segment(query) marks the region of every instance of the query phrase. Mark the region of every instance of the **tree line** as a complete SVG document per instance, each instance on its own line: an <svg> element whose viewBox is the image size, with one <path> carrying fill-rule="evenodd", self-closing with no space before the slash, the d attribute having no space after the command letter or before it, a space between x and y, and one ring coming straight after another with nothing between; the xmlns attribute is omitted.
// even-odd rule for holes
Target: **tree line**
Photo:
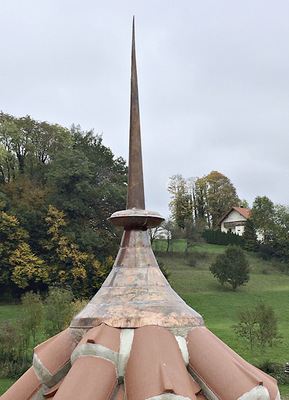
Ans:
<svg viewBox="0 0 289 400"><path fill-rule="evenodd" d="M111 226L107 219L114 211L125 207L127 174L127 168L124 160L116 157L102 142L102 137L92 131L83 131L80 126L73 126L69 129L56 124L35 120L29 116L19 118L0 112L0 292L7 300L28 290L45 291L52 283L57 282L61 285L69 285L77 296L88 296L93 294L101 284L112 265L118 246L120 232Z"/></svg>
<svg viewBox="0 0 289 400"><path fill-rule="evenodd" d="M186 220L201 221L210 229L215 228L219 220L231 207L243 204L238 196L235 188L229 178L217 171L211 171L209 174L201 178L190 178L186 179L180 174L175 175L170 178L168 186L168 190L171 198L169 205L172 217L177 226L184 228Z"/></svg>
<svg viewBox="0 0 289 400"><path fill-rule="evenodd" d="M169 181L168 188L171 199L169 206L171 213L171 218L162 225L168 239L168 249L171 238L186 238L189 248L195 239L202 237L202 233L207 229L203 237L212 241L216 240L220 243L227 244L237 244L249 251L256 251L261 257L268 258L276 257L287 263L289 259L289 207L285 205L275 204L266 196L257 196L253 203L249 218L246 222L244 235L238 242L231 239L230 234L221 234L216 231L218 222L233 206L249 208L248 201L239 199L236 189L229 178L217 171L213 171L201 178L185 178L179 174L172 176ZM262 240L257 241L257 231Z"/></svg>

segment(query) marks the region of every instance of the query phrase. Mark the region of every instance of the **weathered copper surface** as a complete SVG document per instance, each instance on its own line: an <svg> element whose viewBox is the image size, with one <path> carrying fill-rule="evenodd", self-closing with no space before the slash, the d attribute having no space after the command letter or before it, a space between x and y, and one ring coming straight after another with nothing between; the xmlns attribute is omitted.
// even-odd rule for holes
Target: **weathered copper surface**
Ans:
<svg viewBox="0 0 289 400"><path fill-rule="evenodd" d="M133 328L145 325L158 325L166 327L193 327L203 325L202 317L187 305L172 289L160 270L152 250L147 229L158 226L163 219L158 213L144 210L144 197L139 114L137 77L135 53L134 24L133 25L132 50L130 130L129 175L127 205L126 210L116 212L109 218L114 225L124 227L124 232L119 251L112 270L99 291L88 304L73 320L71 324L71 328L91 327L96 326L104 322L108 325L115 327L128 328Z"/></svg>
<svg viewBox="0 0 289 400"><path fill-rule="evenodd" d="M72 320L71 327L89 327L96 326L103 322L111 326L132 328L147 325L158 325L166 327L203 326L203 318L182 300L171 287L163 275L159 268L151 247L148 232L141 230L125 230L123 236L119 252L112 270L100 289L84 309Z"/></svg>
<svg viewBox="0 0 289 400"><path fill-rule="evenodd" d="M127 209L145 209L143 176L142 157L141 143L140 122L137 74L135 48L135 40L134 19L133 21L132 43L131 66L131 91L130 114L130 131L129 154L129 168L128 181L127 204Z"/></svg>
<svg viewBox="0 0 289 400"><path fill-rule="evenodd" d="M152 211L143 210L139 209L132 209L134 210L128 209L130 210L124 210L113 213L109 219L113 225L118 226L122 226L126 229L141 228L145 229L157 227L164 219L159 213Z"/></svg>

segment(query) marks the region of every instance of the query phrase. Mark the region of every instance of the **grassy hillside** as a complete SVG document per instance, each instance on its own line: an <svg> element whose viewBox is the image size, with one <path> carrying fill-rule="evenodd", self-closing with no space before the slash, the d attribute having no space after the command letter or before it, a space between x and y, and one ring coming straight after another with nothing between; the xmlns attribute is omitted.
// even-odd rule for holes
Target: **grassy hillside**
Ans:
<svg viewBox="0 0 289 400"><path fill-rule="evenodd" d="M238 288L234 293L229 284L222 289L216 278L210 273L209 268L217 254L225 250L225 246L210 245L206 244L193 248L188 255L179 252L184 248L185 244L179 239L174 246L177 252L169 253L155 250L156 258L170 271L170 282L175 291L193 308L203 316L206 326L237 352L251 362L250 355L242 341L236 337L231 327L237 321L236 309L242 306L253 307L258 301L262 300L267 304L272 305L278 320L278 327L283 337L283 341L278 346L270 348L266 351L265 357L275 362L289 362L289 340L287 340L289 324L289 275L280 272L280 264L262 260L251 254L246 253L250 266L250 281L244 286ZM155 249L161 249L165 244L164 240L154 244ZM197 258L196 266L189 266L191 258Z"/></svg>
<svg viewBox="0 0 289 400"><path fill-rule="evenodd" d="M165 253L166 243L162 240L158 240L153 245L158 261L170 271L170 282L175 291L193 308L203 316L206 326L221 339L245 359L251 362L251 355L246 343L236 336L233 331L232 326L237 320L236 309L242 306L253 307L260 299L267 305L272 305L278 320L278 328L283 338L281 343L276 346L267 349L263 359L284 364L289 361L289 341L288 337L289 325L289 275L282 272L283 266L277 262L265 261L246 251L246 255L250 265L250 281L244 286L238 288L236 292L232 291L231 286L227 285L222 289L219 283L208 270L217 255L225 251L226 247L222 246L205 244L191 248L187 255L184 253L185 243L181 240L175 241L171 248L173 252ZM289 399L289 386L281 386L282 399ZM258 354L256 349L254 361L258 365ZM196 266L191 266L191 259L197 259Z"/></svg>

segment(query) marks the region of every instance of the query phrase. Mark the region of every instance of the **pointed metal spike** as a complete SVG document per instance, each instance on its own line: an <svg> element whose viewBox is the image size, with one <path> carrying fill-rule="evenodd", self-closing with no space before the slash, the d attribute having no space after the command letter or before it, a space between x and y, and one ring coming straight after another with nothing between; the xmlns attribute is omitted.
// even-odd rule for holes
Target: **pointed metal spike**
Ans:
<svg viewBox="0 0 289 400"><path fill-rule="evenodd" d="M129 152L129 165L128 182L127 205L127 209L145 209L143 173L142 158L141 142L140 119L139 106L138 89L135 46L135 28L134 19L133 17L132 34L132 42L131 65L131 93L130 116L130 129Z"/></svg>

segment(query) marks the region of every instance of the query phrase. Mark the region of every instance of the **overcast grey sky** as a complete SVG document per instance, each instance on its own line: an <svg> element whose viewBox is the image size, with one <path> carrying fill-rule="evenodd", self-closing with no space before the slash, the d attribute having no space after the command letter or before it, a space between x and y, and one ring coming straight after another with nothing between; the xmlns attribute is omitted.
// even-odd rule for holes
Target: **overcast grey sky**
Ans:
<svg viewBox="0 0 289 400"><path fill-rule="evenodd" d="M136 40L146 199L146 207L167 216L169 197L166 188L169 177L178 173L186 177L204 176L214 169L230 177L240 198L247 199L251 206L255 197L265 195L276 203L289 204L289 0L283 0L108 0L1 0L0 27L1 60L0 67L0 109L15 116L30 115L34 118L69 127L74 123L86 130L94 128L95 132L103 135L104 144L112 149L114 155L128 157L128 145L131 32L132 15L136 16Z"/></svg>

